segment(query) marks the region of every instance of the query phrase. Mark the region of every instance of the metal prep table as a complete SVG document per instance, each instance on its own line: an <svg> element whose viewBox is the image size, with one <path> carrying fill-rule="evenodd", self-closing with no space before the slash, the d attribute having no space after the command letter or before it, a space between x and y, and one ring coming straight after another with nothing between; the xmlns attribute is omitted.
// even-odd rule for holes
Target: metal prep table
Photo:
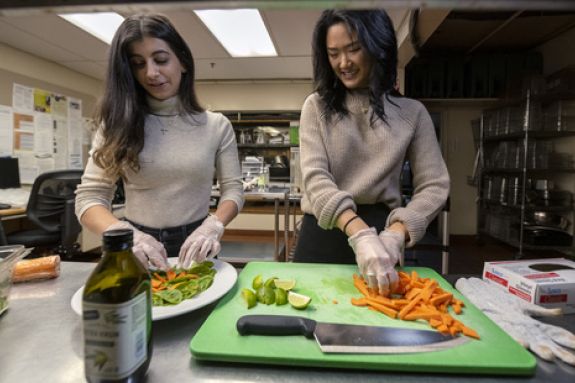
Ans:
<svg viewBox="0 0 575 383"><path fill-rule="evenodd" d="M84 283L95 264L79 262L62 262L61 274L57 279L13 285L9 309L0 318L0 383L22 382L59 383L84 381L83 362L82 322L80 317L72 311L70 304L71 297ZM422 382L453 383L521 382L575 382L575 368L560 362L554 363L539 361L535 377L483 376L432 374L414 374L374 371L315 368L302 368L209 362L200 362L193 359L188 348L190 340L214 307L215 303L202 309L169 319L153 322L154 340L153 358L150 365L147 382L302 382L327 382L331 383L346 382ZM560 325L575 332L575 314L554 320Z"/></svg>

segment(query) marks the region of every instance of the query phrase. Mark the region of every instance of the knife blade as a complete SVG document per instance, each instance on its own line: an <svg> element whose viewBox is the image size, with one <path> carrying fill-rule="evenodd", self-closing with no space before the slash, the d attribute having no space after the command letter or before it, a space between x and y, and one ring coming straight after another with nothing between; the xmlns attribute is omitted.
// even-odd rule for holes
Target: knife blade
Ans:
<svg viewBox="0 0 575 383"><path fill-rule="evenodd" d="M236 328L240 335L268 335L279 336L302 335L310 339L315 338L322 352L327 353L407 353L428 352L442 350L458 346L467 342L468 337L445 335L436 331L390 327L332 323L318 322L312 319L296 316L270 315L247 315L237 319Z"/></svg>

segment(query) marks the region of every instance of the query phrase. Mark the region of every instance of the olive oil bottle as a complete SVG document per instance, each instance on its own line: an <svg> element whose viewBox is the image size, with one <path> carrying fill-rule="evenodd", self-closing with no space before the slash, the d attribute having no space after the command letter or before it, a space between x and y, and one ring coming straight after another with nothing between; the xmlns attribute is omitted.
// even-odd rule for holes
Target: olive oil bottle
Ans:
<svg viewBox="0 0 575 383"><path fill-rule="evenodd" d="M148 271L137 259L132 252L133 234L131 230L107 230L103 235L103 257L86 282L83 294L83 321L85 374L87 381L92 383L117 382L139 382L144 380L152 355L151 283Z"/></svg>

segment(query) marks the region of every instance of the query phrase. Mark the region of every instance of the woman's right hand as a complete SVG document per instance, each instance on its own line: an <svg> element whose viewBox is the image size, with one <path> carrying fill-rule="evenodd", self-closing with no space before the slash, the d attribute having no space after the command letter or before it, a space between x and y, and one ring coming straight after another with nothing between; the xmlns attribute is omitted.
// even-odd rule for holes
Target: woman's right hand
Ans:
<svg viewBox="0 0 575 383"><path fill-rule="evenodd" d="M387 296L397 288L399 280L398 275L394 267L398 260L386 247L377 234L376 228L367 228L359 231L348 238L348 242L354 251L359 269L361 273L371 289L378 290L380 294Z"/></svg>
<svg viewBox="0 0 575 383"><path fill-rule="evenodd" d="M118 221L107 227L106 231L120 229L129 229L133 231L133 245L132 250L134 254L143 265L148 268L149 264L162 270L168 270L170 267L168 263L166 250L161 242L157 241L154 237L137 229L127 221Z"/></svg>

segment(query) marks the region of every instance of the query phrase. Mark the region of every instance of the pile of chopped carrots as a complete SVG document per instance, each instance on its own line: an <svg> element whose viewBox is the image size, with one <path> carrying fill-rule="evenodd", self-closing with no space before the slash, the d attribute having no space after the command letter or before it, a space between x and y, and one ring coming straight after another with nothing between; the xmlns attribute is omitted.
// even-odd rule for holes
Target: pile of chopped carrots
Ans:
<svg viewBox="0 0 575 383"><path fill-rule="evenodd" d="M464 303L454 297L452 293L443 290L433 278L420 278L416 271L409 273L399 271L399 285L396 291L388 298L373 292L362 277L355 274L353 275L354 285L364 297L360 298L352 298L351 303L356 306L363 306L382 313L390 317L405 320L425 320L432 327L441 333L455 335L460 333L473 338L480 339L478 333L452 317L449 312L450 306L455 314L461 314Z"/></svg>

